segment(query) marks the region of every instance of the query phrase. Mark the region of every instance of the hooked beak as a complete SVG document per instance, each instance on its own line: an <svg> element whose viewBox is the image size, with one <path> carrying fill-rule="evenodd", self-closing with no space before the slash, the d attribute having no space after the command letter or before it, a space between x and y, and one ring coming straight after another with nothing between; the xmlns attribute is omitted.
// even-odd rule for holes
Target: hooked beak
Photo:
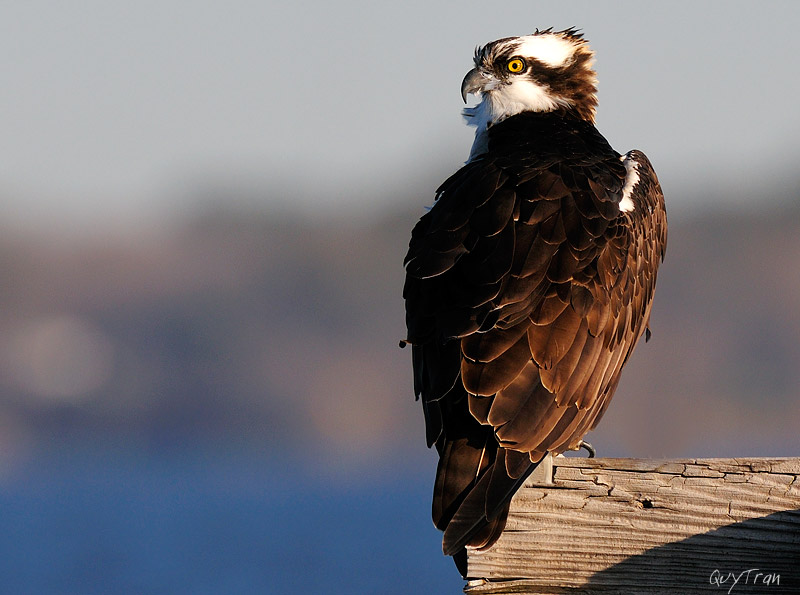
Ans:
<svg viewBox="0 0 800 595"><path fill-rule="evenodd" d="M482 73L476 68L474 68L468 72L464 78L461 85L461 92L462 100L466 103L468 94L472 94L482 92L486 83L486 79Z"/></svg>

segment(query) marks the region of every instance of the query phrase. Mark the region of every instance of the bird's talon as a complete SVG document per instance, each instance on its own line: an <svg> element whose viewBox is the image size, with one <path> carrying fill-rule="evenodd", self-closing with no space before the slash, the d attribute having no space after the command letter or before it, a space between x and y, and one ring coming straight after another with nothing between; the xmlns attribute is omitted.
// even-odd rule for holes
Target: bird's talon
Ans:
<svg viewBox="0 0 800 595"><path fill-rule="evenodd" d="M587 442L582 440L576 450L582 449L586 450L588 454L588 458L596 458L596 450L591 444Z"/></svg>

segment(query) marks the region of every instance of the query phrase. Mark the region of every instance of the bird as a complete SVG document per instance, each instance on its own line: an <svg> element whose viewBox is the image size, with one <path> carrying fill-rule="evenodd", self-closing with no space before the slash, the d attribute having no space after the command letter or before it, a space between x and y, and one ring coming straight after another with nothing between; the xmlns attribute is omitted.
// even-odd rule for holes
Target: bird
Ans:
<svg viewBox="0 0 800 595"><path fill-rule="evenodd" d="M475 49L473 66L461 84L462 100L476 94L478 103L462 111L468 125L477 127L467 162L437 189L433 204L413 228L406 257L404 293L407 334L400 346L411 345L415 396L423 406L427 444L439 453L431 512L435 526L443 532L442 547L465 575L466 548L486 549L495 543L504 529L511 498L545 456L579 449L585 436L601 420L618 385L621 371L642 334L650 338L649 323L658 269L667 248L667 223L663 192L650 160L639 149L618 154L596 128L597 86L593 52L580 29L554 31L552 27L529 35L498 39Z"/></svg>

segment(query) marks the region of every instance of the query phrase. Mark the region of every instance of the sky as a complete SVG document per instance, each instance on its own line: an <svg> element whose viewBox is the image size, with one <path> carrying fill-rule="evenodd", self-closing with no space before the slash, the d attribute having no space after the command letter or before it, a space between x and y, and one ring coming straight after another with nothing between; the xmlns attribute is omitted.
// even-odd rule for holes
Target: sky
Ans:
<svg viewBox="0 0 800 595"><path fill-rule="evenodd" d="M474 47L500 37L532 32L536 28L581 27L596 53L599 82L598 128L619 151L642 148L655 164L671 206L680 210L706 207L692 203L700 197L709 203L757 201L763 180L783 179L789 187L800 152L798 103L800 62L796 42L800 4L792 0L756 3L732 1L650 3L630 2L424 2L380 3L357 0L296 2L165 0L63 2L30 0L3 2L0 11L0 57L3 82L0 97L0 206L5 224L35 230L53 227L84 230L110 224L133 225L178 215L221 197L318 215L354 210L375 212L392 207L404 187L434 187L466 159L473 132L461 120L460 81L470 67Z"/></svg>

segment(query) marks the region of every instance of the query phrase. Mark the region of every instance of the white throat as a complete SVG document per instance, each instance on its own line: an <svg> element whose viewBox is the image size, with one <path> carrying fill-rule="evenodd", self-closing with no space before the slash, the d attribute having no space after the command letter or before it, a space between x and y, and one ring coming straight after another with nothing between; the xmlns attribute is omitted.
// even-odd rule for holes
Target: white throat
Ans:
<svg viewBox="0 0 800 595"><path fill-rule="evenodd" d="M552 111L563 106L568 106L569 102L562 98L551 94L548 89L529 80L520 79L509 83L496 83L481 94L481 100L476 106L464 109L462 113L466 120L468 125L476 127L475 138L468 161L472 161L476 157L487 150L488 139L487 132L489 128L507 118L525 111L544 112Z"/></svg>

